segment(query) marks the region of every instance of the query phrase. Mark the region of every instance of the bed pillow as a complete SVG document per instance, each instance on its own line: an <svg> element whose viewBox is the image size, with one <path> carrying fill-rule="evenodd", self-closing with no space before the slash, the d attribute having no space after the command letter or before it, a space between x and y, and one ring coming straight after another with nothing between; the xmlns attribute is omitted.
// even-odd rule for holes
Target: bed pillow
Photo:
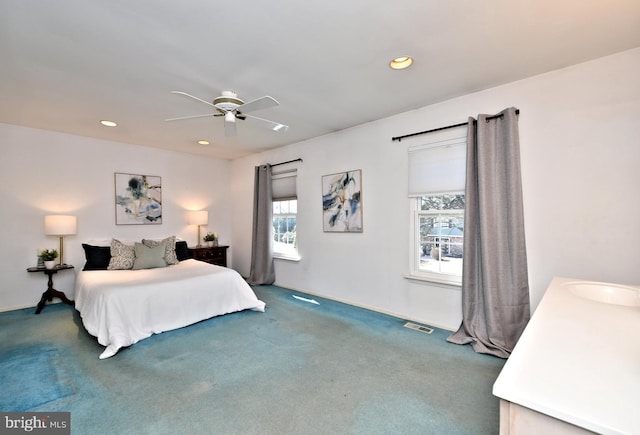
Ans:
<svg viewBox="0 0 640 435"><path fill-rule="evenodd" d="M135 242L134 249L135 257L133 267L134 270L144 269L161 268L167 266L165 259L167 241L163 241L152 247L150 247L142 243Z"/></svg>
<svg viewBox="0 0 640 435"><path fill-rule="evenodd" d="M86 240L86 244L91 246L106 247L110 247L112 239L92 239L87 241Z"/></svg>
<svg viewBox="0 0 640 435"><path fill-rule="evenodd" d="M191 258L186 241L176 241L176 248L175 246L176 256L178 261L183 261Z"/></svg>
<svg viewBox="0 0 640 435"><path fill-rule="evenodd" d="M111 257L110 246L95 246L87 244L82 244L85 254L86 262L83 270L105 270L108 268Z"/></svg>
<svg viewBox="0 0 640 435"><path fill-rule="evenodd" d="M85 243L92 246L106 247L110 247L112 242L113 238L109 239L91 239L86 241ZM121 243L128 245L133 246L135 242L135 240L131 240L121 239L122 238L118 239Z"/></svg>
<svg viewBox="0 0 640 435"><path fill-rule="evenodd" d="M176 253L176 236L171 236L159 241L158 240L144 239L142 241L143 244L148 247L153 247L158 246L162 243L165 243L165 253L164 258L166 262L166 265L171 265L179 263Z"/></svg>
<svg viewBox="0 0 640 435"><path fill-rule="evenodd" d="M116 239L112 239L110 249L111 258L108 266L108 270L128 270L133 268L135 257L134 246L126 244Z"/></svg>

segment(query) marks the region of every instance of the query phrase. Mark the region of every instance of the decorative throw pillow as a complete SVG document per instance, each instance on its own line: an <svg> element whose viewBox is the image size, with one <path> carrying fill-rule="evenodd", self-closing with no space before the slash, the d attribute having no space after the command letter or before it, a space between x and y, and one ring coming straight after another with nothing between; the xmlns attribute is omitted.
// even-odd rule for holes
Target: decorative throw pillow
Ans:
<svg viewBox="0 0 640 435"><path fill-rule="evenodd" d="M85 254L86 262L83 270L107 270L111 257L110 250L110 246L95 246L87 244L82 244Z"/></svg>
<svg viewBox="0 0 640 435"><path fill-rule="evenodd" d="M164 241L153 247L146 246L145 244L136 242L134 246L135 258L133 266L133 270L144 269L148 269L165 267L167 264L165 260L167 242Z"/></svg>
<svg viewBox="0 0 640 435"><path fill-rule="evenodd" d="M150 247L154 247L164 243L166 244L164 258L166 262L166 265L171 265L179 263L176 253L176 236L171 236L160 241L147 239L143 239L142 242L145 246Z"/></svg>
<svg viewBox="0 0 640 435"><path fill-rule="evenodd" d="M108 270L127 270L133 268L135 257L134 246L125 244L116 239L112 239L110 249L111 258L108 266Z"/></svg>
<svg viewBox="0 0 640 435"><path fill-rule="evenodd" d="M188 246L186 241L176 241L176 256L178 260L179 261L183 261L191 258L191 254L189 253Z"/></svg>

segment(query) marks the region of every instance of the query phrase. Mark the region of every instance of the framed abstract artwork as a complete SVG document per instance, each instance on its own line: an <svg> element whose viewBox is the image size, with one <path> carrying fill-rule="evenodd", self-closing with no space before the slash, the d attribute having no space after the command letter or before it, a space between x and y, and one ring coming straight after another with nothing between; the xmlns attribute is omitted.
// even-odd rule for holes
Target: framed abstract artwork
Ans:
<svg viewBox="0 0 640 435"><path fill-rule="evenodd" d="M116 220L116 225L129 225L162 224L162 192L161 177L157 176L119 173L115 173L115 198Z"/></svg>
<svg viewBox="0 0 640 435"><path fill-rule="evenodd" d="M322 176L323 225L324 232L363 232L362 192L362 177L361 170L353 170L344 172Z"/></svg>

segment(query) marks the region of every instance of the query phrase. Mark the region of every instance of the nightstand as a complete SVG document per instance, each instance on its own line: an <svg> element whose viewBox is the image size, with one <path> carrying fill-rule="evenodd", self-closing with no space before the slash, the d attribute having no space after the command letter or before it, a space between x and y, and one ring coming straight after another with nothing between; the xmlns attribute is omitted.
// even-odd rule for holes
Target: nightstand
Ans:
<svg viewBox="0 0 640 435"><path fill-rule="evenodd" d="M230 246L216 246L212 247L199 246L195 247L189 247L188 249L190 254L192 258L197 260L225 267L227 266L227 250Z"/></svg>
<svg viewBox="0 0 640 435"><path fill-rule="evenodd" d="M57 265L52 269L47 269L43 267L33 267L27 268L27 272L44 272L48 277L48 288L42 295L41 299L37 306L35 314L39 314L44 307L47 301L51 301L55 297L59 298L63 302L70 305L74 305L74 302L68 299L64 293L53 288L53 280L52 276L59 271L73 269L74 266L66 264L61 265Z"/></svg>

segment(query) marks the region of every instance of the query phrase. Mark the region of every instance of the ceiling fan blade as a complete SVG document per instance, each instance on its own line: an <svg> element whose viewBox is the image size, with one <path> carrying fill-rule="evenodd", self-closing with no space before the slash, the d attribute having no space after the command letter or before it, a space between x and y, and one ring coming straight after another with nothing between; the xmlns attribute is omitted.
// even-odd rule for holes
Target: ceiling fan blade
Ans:
<svg viewBox="0 0 640 435"><path fill-rule="evenodd" d="M243 113L274 107L279 105L278 101L273 98L269 96L265 96L260 98L250 101L241 105L236 108L236 111Z"/></svg>
<svg viewBox="0 0 640 435"><path fill-rule="evenodd" d="M178 91L171 91L171 93L185 96L189 98L193 99L211 106L215 107L212 103L199 98L184 92Z"/></svg>
<svg viewBox="0 0 640 435"><path fill-rule="evenodd" d="M206 117L217 116L213 114L204 114L202 115L198 115L188 116L173 118L165 119L165 121L173 121L189 119L200 118Z"/></svg>
<svg viewBox="0 0 640 435"><path fill-rule="evenodd" d="M253 116L249 115L244 115L246 120L277 132L285 132L288 130L288 126L283 124Z"/></svg>
<svg viewBox="0 0 640 435"><path fill-rule="evenodd" d="M224 126L225 124L225 136L230 137L236 136L237 131L236 130L236 123L234 122L229 122L225 121Z"/></svg>

